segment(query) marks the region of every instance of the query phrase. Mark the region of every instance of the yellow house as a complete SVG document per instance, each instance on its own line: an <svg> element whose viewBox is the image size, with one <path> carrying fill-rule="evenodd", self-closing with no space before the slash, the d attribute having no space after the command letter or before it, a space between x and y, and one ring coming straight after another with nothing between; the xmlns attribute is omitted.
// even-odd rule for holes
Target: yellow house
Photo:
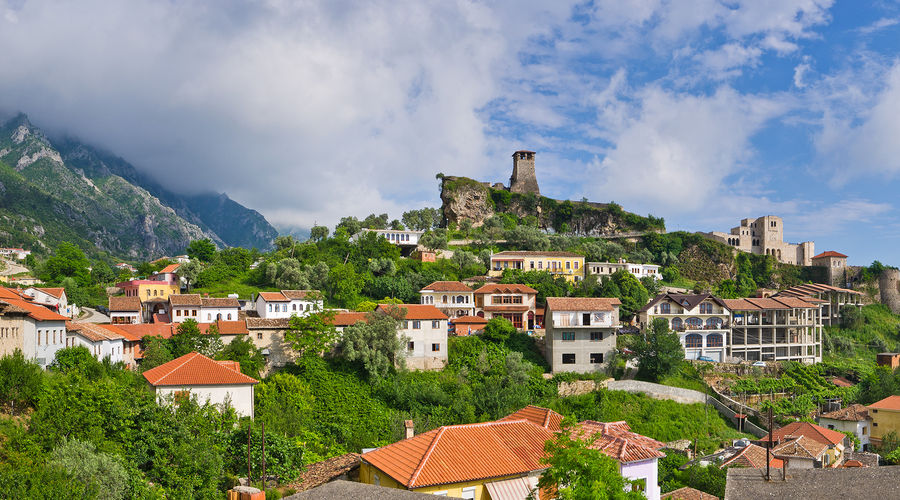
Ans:
<svg viewBox="0 0 900 500"><path fill-rule="evenodd" d="M546 427L521 419L442 427L363 454L361 460L359 482L443 496L477 500L500 499L502 492L514 491L521 492L523 498L536 487L540 473L547 467L539 462L545 456L544 445L554 434Z"/></svg>
<svg viewBox="0 0 900 500"><path fill-rule="evenodd" d="M500 277L505 269L517 269L525 271L546 271L557 276L563 276L568 282L576 282L582 280L585 275L585 257L576 253L552 251L544 252L522 251L504 251L492 255L489 276Z"/></svg>
<svg viewBox="0 0 900 500"><path fill-rule="evenodd" d="M871 445L880 446L883 436L891 432L900 433L900 396L894 395L867 406L868 414L872 422L871 428L870 441Z"/></svg>

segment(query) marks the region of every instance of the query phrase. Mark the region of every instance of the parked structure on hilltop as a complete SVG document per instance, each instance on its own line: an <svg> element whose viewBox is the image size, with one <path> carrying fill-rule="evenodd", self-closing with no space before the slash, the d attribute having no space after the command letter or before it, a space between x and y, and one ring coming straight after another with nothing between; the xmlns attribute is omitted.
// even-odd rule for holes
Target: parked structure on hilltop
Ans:
<svg viewBox="0 0 900 500"><path fill-rule="evenodd" d="M543 252L533 251L505 251L491 255L490 269L488 274L492 277L501 277L505 269L516 269L526 271L546 271L553 275L565 277L568 282L576 282L582 280L585 274L585 263L584 256L572 252L550 251Z"/></svg>
<svg viewBox="0 0 900 500"><path fill-rule="evenodd" d="M706 238L729 245L741 251L761 255L771 255L779 262L804 266L811 266L814 253L814 242L810 241L796 244L786 243L782 240L784 235L782 218L774 215L770 215L752 219L742 219L739 226L732 228L730 233L717 232L699 233Z"/></svg>
<svg viewBox="0 0 900 500"><path fill-rule="evenodd" d="M834 251L826 251L811 258L811 266L822 267L826 269L826 278L830 286L847 286L848 282L847 269L847 255Z"/></svg>
<svg viewBox="0 0 900 500"><path fill-rule="evenodd" d="M546 333L545 337L546 357L553 373L564 372L576 372L583 373L600 371L606 368L616 347L616 330L619 325L619 311L620 301L616 298L582 298L548 297L546 311Z"/></svg>

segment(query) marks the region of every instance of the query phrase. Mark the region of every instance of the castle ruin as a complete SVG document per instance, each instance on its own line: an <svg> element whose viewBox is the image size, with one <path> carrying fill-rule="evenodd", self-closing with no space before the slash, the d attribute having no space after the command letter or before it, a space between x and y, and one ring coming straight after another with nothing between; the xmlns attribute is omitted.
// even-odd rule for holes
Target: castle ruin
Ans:
<svg viewBox="0 0 900 500"><path fill-rule="evenodd" d="M535 151L520 150L513 153L513 171L510 180L509 192L525 194L531 193L540 196L540 192L535 171Z"/></svg>

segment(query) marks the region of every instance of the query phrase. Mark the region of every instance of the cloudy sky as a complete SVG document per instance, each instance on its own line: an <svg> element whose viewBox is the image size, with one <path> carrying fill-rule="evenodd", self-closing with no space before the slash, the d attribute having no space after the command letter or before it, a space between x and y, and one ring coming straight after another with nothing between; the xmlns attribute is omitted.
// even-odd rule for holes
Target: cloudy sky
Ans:
<svg viewBox="0 0 900 500"><path fill-rule="evenodd" d="M787 240L815 240L817 251L836 250L849 254L854 265L878 259L897 265L900 224L895 208L900 178L900 4L885 0L598 0L593 2L345 1L64 1L0 0L0 111L25 111L35 124L54 133L69 133L119 154L175 190L218 190L261 212L276 226L334 225L340 216L387 212L395 218L408 208L439 205L436 172L508 182L512 151L522 148L537 150L537 173L544 194L558 198L616 201L630 211L666 217L668 230L728 230L741 218L775 213L785 218Z"/></svg>

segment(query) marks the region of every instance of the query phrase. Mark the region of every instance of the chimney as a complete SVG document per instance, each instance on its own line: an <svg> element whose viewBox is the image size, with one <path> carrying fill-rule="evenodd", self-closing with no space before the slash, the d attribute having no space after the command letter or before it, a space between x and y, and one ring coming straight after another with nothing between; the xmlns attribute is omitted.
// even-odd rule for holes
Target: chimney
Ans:
<svg viewBox="0 0 900 500"><path fill-rule="evenodd" d="M405 420L404 425L405 423L406 439L411 439L414 435L414 424L413 420Z"/></svg>

